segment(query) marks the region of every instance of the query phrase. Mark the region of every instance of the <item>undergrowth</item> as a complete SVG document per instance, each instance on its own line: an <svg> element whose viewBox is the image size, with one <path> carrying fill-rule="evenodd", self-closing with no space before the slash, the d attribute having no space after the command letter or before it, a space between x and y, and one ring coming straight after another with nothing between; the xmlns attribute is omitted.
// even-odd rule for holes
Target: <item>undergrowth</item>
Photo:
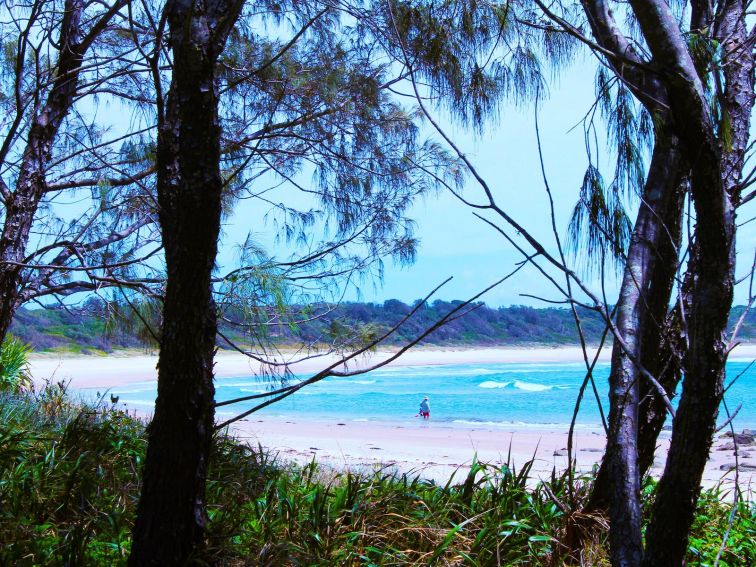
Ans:
<svg viewBox="0 0 756 567"><path fill-rule="evenodd" d="M461 471L444 486L412 475L399 475L381 471L358 474L323 469L313 462L303 467L280 462L261 449L242 444L227 436L219 436L214 443L207 488L208 518L207 546L197 564L281 566L352 565L382 566L395 565L607 565L605 523L602 518L576 513L587 494L590 478L553 476L532 488L529 463L520 468L475 463L469 473ZM73 403L60 383L36 393L0 393L0 565L123 565L130 550L130 534L139 491L138 475L146 448L144 424L110 405ZM729 522L730 506L713 490L703 494L690 546L690 565L712 565ZM752 504L740 504L720 566L756 564L756 510ZM651 483L646 501L654 495Z"/></svg>

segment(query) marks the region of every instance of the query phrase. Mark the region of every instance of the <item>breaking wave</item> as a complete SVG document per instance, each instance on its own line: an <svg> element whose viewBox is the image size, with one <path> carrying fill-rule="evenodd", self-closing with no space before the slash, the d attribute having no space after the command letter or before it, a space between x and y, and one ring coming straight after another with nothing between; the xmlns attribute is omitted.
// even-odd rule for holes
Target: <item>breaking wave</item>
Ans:
<svg viewBox="0 0 756 567"><path fill-rule="evenodd" d="M491 381L484 381L478 385L478 387L488 389L494 389L507 388L533 392L546 391L551 390L556 386L538 384L522 381L509 381L505 382Z"/></svg>

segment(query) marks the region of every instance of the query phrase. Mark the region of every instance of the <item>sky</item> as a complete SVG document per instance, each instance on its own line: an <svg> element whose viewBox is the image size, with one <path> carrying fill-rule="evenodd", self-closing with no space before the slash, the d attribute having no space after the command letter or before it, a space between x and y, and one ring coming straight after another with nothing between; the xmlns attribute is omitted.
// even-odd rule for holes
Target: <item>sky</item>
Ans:
<svg viewBox="0 0 756 567"><path fill-rule="evenodd" d="M455 279L438 295L443 299L466 299L510 272L523 257L491 227L473 215L473 211L447 192L435 198L427 197L416 204L412 213L418 224L417 233L421 243L416 264L408 268L392 267L386 270L383 288L365 294L366 301L393 297L406 301L423 296L436 284L451 276ZM555 251L549 204L541 173L535 128L534 110L531 105L520 109L509 105L503 107L501 119L478 138L461 128L450 128L449 132L494 192L497 203L521 224ZM593 101L593 66L589 61L573 67L561 80L553 83L550 97L541 107L538 119L547 177L554 196L558 230L561 237L565 236L568 223L587 164L582 127L579 123ZM516 277L488 293L483 299L493 306L516 304L539 305L538 301L521 296L525 293L561 300L534 269L523 269ZM474 181L468 180L465 196L474 199L482 193Z"/></svg>
<svg viewBox="0 0 756 567"><path fill-rule="evenodd" d="M492 228L473 215L473 211L444 191L418 199L408 215L416 221L416 235L420 242L416 262L410 266L398 266L387 260L382 281L362 282L359 289L349 288L345 300L380 302L394 298L409 303L426 295L448 277L453 279L434 295L434 299L454 300L471 298L515 268L523 257ZM442 111L433 111L434 116L477 169L492 189L498 204L544 244L551 253L558 254L552 230L548 197L544 187L538 154L533 105L519 107L504 103L497 122L490 122L482 135L475 135L470 129L451 124ZM549 81L549 97L541 104L538 118L546 173L553 194L558 235L565 240L569 220L587 164L582 120L594 101L595 60L587 55L562 71L561 76ZM271 237L273 226L263 220L258 204L243 200L224 222L218 262L221 272L238 264L238 245L250 233L271 253L281 258L286 252ZM526 266L513 277L480 298L491 306L523 305L546 306L564 299L533 267ZM751 265L756 241L755 223L749 223L739 229L738 246L742 274ZM584 272L579 262L571 261L596 295L605 293L610 304L616 300L618 274L608 269L603 291L595 276ZM481 192L476 183L469 179L463 195L470 200L480 202ZM613 166L606 148L601 148L605 178L609 178ZM748 294L745 284L736 289L735 304L744 303ZM438 140L439 136L427 125L424 134Z"/></svg>
<svg viewBox="0 0 756 567"><path fill-rule="evenodd" d="M416 202L409 214L417 223L416 234L420 241L416 262L408 267L398 266L387 260L383 280L363 283L358 290L350 289L344 299L379 302L394 298L409 303L424 296L448 277L453 279L434 295L434 299L454 300L471 298L516 268L523 257L491 227L473 215L473 211L446 191L435 195L427 195ZM534 109L531 103L520 108L512 104L503 104L498 122L490 123L482 135L472 134L471 129L451 124L442 111L433 111L434 116L491 187L498 204L527 230L539 239L552 254L558 255L552 228L548 196L545 190L538 153ZM564 245L569 221L588 162L581 122L595 100L594 81L597 61L588 54L561 72L560 76L549 81L549 96L540 106L538 120L546 174L554 200L557 231ZM529 266L479 299L491 306L526 305L541 307L553 305L565 299L539 272ZM232 243L241 241L249 230L250 213L242 206L224 225L220 264L232 265L234 250ZM607 267L603 288L597 274L588 272L580 261L569 259L574 269L599 298L604 294L610 304L616 301L620 274ZM739 275L749 270L756 243L755 223L746 223L738 233ZM605 179L610 179L614 166L606 147L601 147L600 163ZM481 190L472 179L468 179L464 196L480 203ZM748 297L747 282L736 288L735 304L744 304ZM634 220L637 203L629 203L629 214ZM741 218L746 219L754 215L752 210L740 211ZM425 134L440 139L428 124ZM254 235L265 241L265 226Z"/></svg>
<svg viewBox="0 0 756 567"><path fill-rule="evenodd" d="M417 222L416 236L421 240L416 262L410 267L397 266L388 260L382 282L363 283L358 291L351 289L345 299L377 302L393 298L408 302L423 297L444 280L453 277L433 298L449 300L470 298L511 271L523 257L493 229L473 215L473 211L446 191L435 195L428 195L416 202L409 215ZM544 186L538 156L533 105L518 108L511 104L504 104L498 123L490 124L482 135L474 135L470 129L452 125L439 110L433 115L479 171L494 192L498 204L556 253L547 196ZM550 81L550 97L540 106L539 125L547 175L554 197L559 237L565 237L568 223L587 164L581 120L594 102L594 62L587 58L571 66L558 80ZM521 295L530 294L553 300L563 299L535 270L527 268L480 299L493 306L520 304L543 306L544 302ZM224 224L224 235L220 261L221 265L233 265L234 243L243 240L255 215L242 205ZM463 194L474 201L481 195L478 185L469 180ZM606 286L610 295L616 293L616 278L612 274ZM265 227L254 226L253 235L265 242ZM425 133L437 139L438 135L428 126Z"/></svg>

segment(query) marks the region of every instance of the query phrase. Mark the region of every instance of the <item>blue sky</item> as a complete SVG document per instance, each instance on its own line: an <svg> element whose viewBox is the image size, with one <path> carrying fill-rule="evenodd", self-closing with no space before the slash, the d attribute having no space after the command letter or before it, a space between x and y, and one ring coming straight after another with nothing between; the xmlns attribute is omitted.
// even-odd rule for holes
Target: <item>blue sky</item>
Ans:
<svg viewBox="0 0 756 567"><path fill-rule="evenodd" d="M472 211L448 193L442 192L436 196L429 195L417 201L409 215L417 222L416 236L421 240L415 265L400 268L387 261L383 282L362 282L359 292L350 288L345 299L379 302L392 298L410 302L425 295L445 279L454 278L434 297L447 300L471 297L512 270L522 258L500 235L473 215ZM532 104L519 108L513 105L504 105L498 122L489 124L484 134L476 136L468 129L450 124L440 111L433 114L487 181L501 206L554 253L556 249L552 232L548 201L540 172ZM540 105L539 123L546 168L554 199L559 235L564 239L570 214L575 204L587 163L581 120L594 102L595 59L586 57L562 71L561 78L550 80L550 97ZM244 201L224 223L218 264L224 269L235 266L238 245L250 231L270 253L280 258L288 252L272 240L273 227L263 221L259 203ZM519 304L545 306L544 302L521 295L528 294L559 301L563 299L533 268L527 268L481 298L492 306ZM740 228L738 239L740 274L750 267L756 241L753 222ZM609 303L616 297L617 279L610 271L605 284ZM478 186L469 180L464 194L475 202L480 194ZM603 160L600 164L608 178L612 167L606 148L601 148ZM742 284L736 291L736 304L747 300L747 289ZM596 294L601 294L599 282L584 274ZM740 211L742 219L750 218L749 211ZM439 139L429 128L425 134ZM112 115L115 109L104 109Z"/></svg>
<svg viewBox="0 0 756 567"><path fill-rule="evenodd" d="M417 221L416 235L421 243L415 265L400 268L387 261L383 282L363 283L358 291L350 290L345 299L380 302L393 297L408 302L424 296L446 278L454 277L435 297L447 300L470 298L512 270L523 257L489 226L473 216L473 212L448 193L443 192L436 196L426 196L414 205L410 215ZM547 195L543 184L537 150L533 105L518 108L511 104L503 106L499 122L489 125L483 135L475 135L468 129L450 124L439 110L433 115L480 172L494 192L498 203L503 208L556 255ZM586 55L550 82L550 97L540 105L539 124L546 171L554 198L558 231L564 242L570 217L587 164L582 120L594 101L595 59ZM547 304L522 293L559 301L564 298L533 268L527 268L481 298L492 306L519 304L543 306ZM243 208L226 223L220 263L232 262L233 252L229 243L241 241L248 230L248 212ZM753 223L747 223L738 230L739 275L750 269L756 241ZM615 302L618 283L617 274L608 269L604 290L609 303ZM598 278L585 273L580 264L572 262L594 293L601 297L602 291ZM607 179L614 166L606 147L602 147L600 165ZM747 302L748 292L746 283L736 289L735 304ZM474 201L481 191L470 179L464 195ZM751 218L753 212L740 210L741 219ZM261 239L266 242L265 230L262 226ZM439 138L429 128L426 134ZM630 214L634 220L635 212L631 207Z"/></svg>
<svg viewBox="0 0 756 567"><path fill-rule="evenodd" d="M489 226L473 216L472 211L447 193L417 203L413 212L418 224L417 233L421 241L417 264L404 270L394 267L387 269L384 286L366 299L395 297L406 301L420 297L434 284L450 276L455 278L439 295L445 299L462 299L473 295L510 271L521 258L520 254ZM537 152L533 107L517 108L511 105L504 107L500 121L477 139L461 128L449 128L454 138L493 190L498 203L527 229L547 243L554 244L547 195L544 189ZM538 118L547 174L554 195L560 236L564 236L587 163L581 125L575 128L593 100L593 66L585 63L574 67L570 73L554 84L550 99L543 104ZM513 279L492 291L483 299L491 305L538 304L534 300L522 297L521 292L557 298L540 275L527 268ZM465 193L474 200L482 193L471 179Z"/></svg>
<svg viewBox="0 0 756 567"><path fill-rule="evenodd" d="M449 193L442 192L436 196L426 196L414 205L410 215L417 221L416 234L421 243L416 263L409 267L398 267L387 261L383 282L362 284L359 295L354 290L347 294L347 299L381 302L392 297L408 302L423 296L449 276L454 279L434 297L448 300L469 298L510 271L522 257L490 227L473 216L472 212ZM538 157L532 104L519 108L512 105L504 105L498 123L490 124L483 135L476 136L468 129L450 124L441 112L435 112L435 116L492 187L498 203L528 229L554 250L547 196L543 185ZM574 65L558 80L552 81L549 99L542 104L539 122L548 177L554 195L560 236L565 236L568 220L587 164L581 120L594 100L594 62L586 59ZM516 304L540 305L538 301L520 296L525 293L561 300L533 269L525 269L511 280L481 298L493 306ZM225 223L221 264L230 265L233 261L233 243L242 240L249 229L251 213L243 208ZM470 180L464 194L473 200L480 194L478 186ZM266 243L265 231L258 228L254 235ZM426 134L437 137L429 128ZM613 290L615 284L610 281L609 290Z"/></svg>

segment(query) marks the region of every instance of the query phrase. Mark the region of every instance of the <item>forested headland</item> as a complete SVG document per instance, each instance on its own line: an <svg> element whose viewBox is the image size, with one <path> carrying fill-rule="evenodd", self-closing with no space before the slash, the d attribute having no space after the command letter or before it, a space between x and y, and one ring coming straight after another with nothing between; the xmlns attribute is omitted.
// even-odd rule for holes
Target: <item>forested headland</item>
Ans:
<svg viewBox="0 0 756 567"><path fill-rule="evenodd" d="M464 347L498 347L540 345L551 346L578 345L579 341L571 311L560 308L535 308L526 306L492 307L479 303L470 313L437 329L420 343L426 345ZM149 348L143 333L133 326L123 325L116 319L108 319L104 304L94 301L76 308L22 309L17 312L10 331L37 352L54 351L88 354L108 352L115 350ZM334 307L318 305L292 310L297 316L290 320L280 320L268 329L271 340L279 346L309 344L315 346L367 333L373 334L393 328L414 306L393 299L380 303L346 302ZM437 300L422 307L386 341L386 345L400 345L410 340L461 302ZM585 336L590 345L598 343L605 327L600 315L592 311L580 309L580 315ZM741 342L756 340L756 313L749 311L743 321L739 335ZM243 345L245 338L236 325L221 324L222 333ZM740 319L745 307L734 307L730 316L730 328ZM220 338L217 343L220 348L232 348ZM310 317L314 313L323 313L315 317Z"/></svg>

